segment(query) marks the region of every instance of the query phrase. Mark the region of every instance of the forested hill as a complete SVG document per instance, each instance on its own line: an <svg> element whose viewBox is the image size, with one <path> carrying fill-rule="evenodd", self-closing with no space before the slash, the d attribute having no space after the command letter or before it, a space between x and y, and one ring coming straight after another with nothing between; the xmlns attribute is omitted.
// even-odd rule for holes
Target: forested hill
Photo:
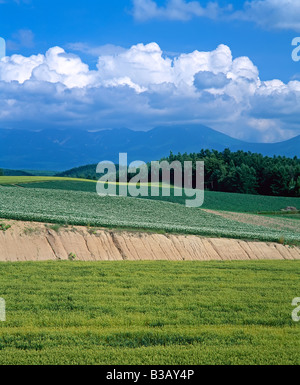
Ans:
<svg viewBox="0 0 300 385"><path fill-rule="evenodd" d="M185 161L205 161L205 182L207 188L216 191L281 196L289 196L300 197L300 159L296 157L292 158L280 157L265 157L259 154L241 151L231 152L228 148L222 152L206 150L202 150L198 153L186 154L179 154L175 155L171 153L166 159L170 162L177 160L183 163Z"/></svg>
<svg viewBox="0 0 300 385"><path fill-rule="evenodd" d="M200 160L205 161L205 176L206 188L211 190L218 191L281 196L300 196L300 159L296 157L292 158L280 157L266 157L260 154L240 151L232 152L227 148L222 152L206 150L202 150L198 153L184 154L180 154L175 155L172 153L166 158L161 159L171 162L178 160L183 163L185 161L195 161ZM100 176L96 174L96 166L98 165L94 164L72 169L59 174L56 176L89 179L97 180ZM132 178L131 173L128 178Z"/></svg>
<svg viewBox="0 0 300 385"><path fill-rule="evenodd" d="M96 180L97 176L96 172L97 164L93 164L91 165L87 165L78 167L56 174L57 178L58 177L79 178Z"/></svg>

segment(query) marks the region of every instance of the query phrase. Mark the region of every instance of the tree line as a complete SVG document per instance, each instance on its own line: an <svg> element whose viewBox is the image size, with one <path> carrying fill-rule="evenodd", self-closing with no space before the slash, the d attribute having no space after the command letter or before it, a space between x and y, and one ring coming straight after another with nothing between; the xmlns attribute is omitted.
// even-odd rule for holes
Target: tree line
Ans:
<svg viewBox="0 0 300 385"><path fill-rule="evenodd" d="M231 152L228 148L222 152L206 150L202 150L198 153L184 154L180 153L176 155L171 152L169 157L163 159L169 162L178 161L182 164L186 161L192 161L194 166L194 173L196 161L205 161L205 183L206 189L214 191L231 192L249 194L255 194L275 196L285 196L300 197L300 160L296 157L292 158L288 158L280 156L268 157L254 153L241 151Z"/></svg>

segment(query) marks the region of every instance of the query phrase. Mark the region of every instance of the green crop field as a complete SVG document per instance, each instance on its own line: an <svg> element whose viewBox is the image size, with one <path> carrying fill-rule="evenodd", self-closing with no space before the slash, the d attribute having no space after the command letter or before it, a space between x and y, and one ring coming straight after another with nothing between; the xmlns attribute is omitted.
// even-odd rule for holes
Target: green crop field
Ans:
<svg viewBox="0 0 300 385"><path fill-rule="evenodd" d="M79 179L67 178L52 177L34 176L1 176L0 179L0 185L19 185L26 184L31 185L29 184L44 183L52 183L57 182L55 183L70 182L76 182L91 183L95 184L95 182L90 180Z"/></svg>
<svg viewBox="0 0 300 385"><path fill-rule="evenodd" d="M255 262L192 262L110 262L100 263L62 262L0 264L0 296L6 300L6 322L0 322L0 364L228 364L300 364L300 324L292 321L292 300L299 296L300 262L282 261Z"/></svg>
<svg viewBox="0 0 300 385"><path fill-rule="evenodd" d="M243 223L206 212L200 209L191 209L179 204L150 200L131 198L127 197L99 196L95 193L78 191L50 189L31 189L12 187L2 187L0 191L0 218L45 222L64 223L75 225L115 228L127 228L190 234L235 238L264 240L277 242L280 238L288 242L296 242L300 241L298 222L295 221L295 226L289 227L284 226L277 228L259 226L254 224Z"/></svg>
<svg viewBox="0 0 300 385"><path fill-rule="evenodd" d="M205 193L205 200L203 208L215 210L238 212L247 212L251 213L264 212L276 212L289 206L300 207L300 199L292 197L274 197L254 195L227 193L207 191ZM85 181L80 179L56 178L44 178L44 180L39 180L35 177L35 183L31 182L31 177L14 177L14 183L26 188L34 188L53 189L75 191L96 192L96 183L92 181ZM149 199L167 201L173 203L185 204L186 197L185 197L184 193L182 197L175 197L172 188L170 197L162 197L162 187L160 190L161 192L159 197L150 197L150 187L149 190ZM11 182L6 176L6 184L11 184ZM2 177L0 177L0 186L2 183Z"/></svg>

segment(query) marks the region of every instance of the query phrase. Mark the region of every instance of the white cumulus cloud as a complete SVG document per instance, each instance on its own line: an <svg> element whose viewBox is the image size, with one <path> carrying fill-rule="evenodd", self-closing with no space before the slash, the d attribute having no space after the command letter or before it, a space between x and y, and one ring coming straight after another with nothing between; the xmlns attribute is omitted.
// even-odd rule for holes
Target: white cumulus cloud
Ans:
<svg viewBox="0 0 300 385"><path fill-rule="evenodd" d="M138 129L149 129L157 125L183 123L202 123L240 139L274 141L284 139L300 134L300 81L294 80L287 84L277 79L262 82L257 66L247 57L233 57L229 47L221 44L215 50L207 52L197 51L181 54L174 58L166 56L157 43L135 45L128 49L120 49L111 53L106 51L98 58L97 70L92 70L76 55L67 52L59 47L50 48L46 53L27 57L16 55L0 59L0 127L21 128L41 128L51 126L69 126L80 129L93 129L123 127Z"/></svg>

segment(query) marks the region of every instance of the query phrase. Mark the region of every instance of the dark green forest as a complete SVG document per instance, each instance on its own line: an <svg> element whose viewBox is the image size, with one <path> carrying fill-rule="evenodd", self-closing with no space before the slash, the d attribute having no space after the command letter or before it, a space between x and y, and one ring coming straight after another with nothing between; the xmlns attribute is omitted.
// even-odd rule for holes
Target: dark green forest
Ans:
<svg viewBox="0 0 300 385"><path fill-rule="evenodd" d="M208 190L216 191L266 195L275 196L287 196L300 197L300 158L294 157L293 159L279 156L269 157L254 153L240 151L232 152L228 149L222 152L206 150L202 150L198 153L186 154L180 154L174 155L172 152L169 157L165 158L168 162L179 161L182 163L186 161L191 161L195 164L196 161L205 161L205 185Z"/></svg>

